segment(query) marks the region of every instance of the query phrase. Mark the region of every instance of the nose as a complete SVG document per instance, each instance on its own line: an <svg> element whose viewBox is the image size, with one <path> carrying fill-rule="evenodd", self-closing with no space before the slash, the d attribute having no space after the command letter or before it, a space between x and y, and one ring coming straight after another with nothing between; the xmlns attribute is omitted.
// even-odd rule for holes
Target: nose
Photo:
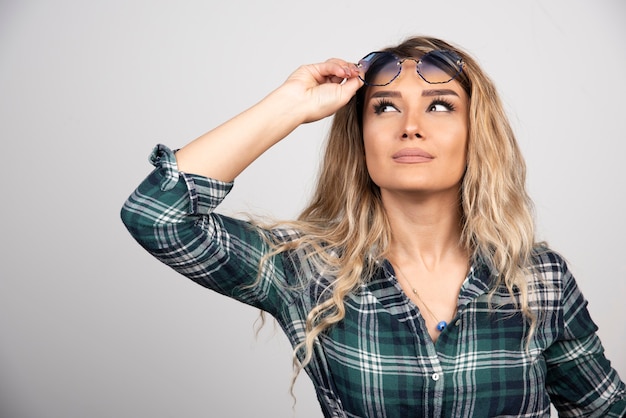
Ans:
<svg viewBox="0 0 626 418"><path fill-rule="evenodd" d="M402 139L417 139L422 138L421 124L419 123L417 115L413 112L407 112L405 118L402 136Z"/></svg>

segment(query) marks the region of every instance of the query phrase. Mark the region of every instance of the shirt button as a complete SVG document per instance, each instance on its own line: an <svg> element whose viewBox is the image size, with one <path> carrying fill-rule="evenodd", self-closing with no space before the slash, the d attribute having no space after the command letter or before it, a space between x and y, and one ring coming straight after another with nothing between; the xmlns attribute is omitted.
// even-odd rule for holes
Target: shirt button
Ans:
<svg viewBox="0 0 626 418"><path fill-rule="evenodd" d="M456 321L455 324L457 327L460 326L461 322L460 318L459 320Z"/></svg>
<svg viewBox="0 0 626 418"><path fill-rule="evenodd" d="M434 381L438 381L440 377L438 373L433 373L432 378Z"/></svg>

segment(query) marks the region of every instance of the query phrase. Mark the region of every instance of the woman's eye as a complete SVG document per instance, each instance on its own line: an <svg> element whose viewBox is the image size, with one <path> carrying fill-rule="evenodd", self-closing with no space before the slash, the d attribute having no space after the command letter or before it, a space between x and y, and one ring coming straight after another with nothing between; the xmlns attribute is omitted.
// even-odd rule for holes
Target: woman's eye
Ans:
<svg viewBox="0 0 626 418"><path fill-rule="evenodd" d="M396 111L395 107L390 105L386 105L378 107L377 107L376 111L379 113L391 112Z"/></svg>
<svg viewBox="0 0 626 418"><path fill-rule="evenodd" d="M435 112L441 112L450 110L444 105L440 104L434 104L436 105L432 105L429 110Z"/></svg>
<svg viewBox="0 0 626 418"><path fill-rule="evenodd" d="M439 100L432 103L431 104L428 110L432 112L447 112L452 111L454 110L454 106L450 103L446 101L440 100Z"/></svg>
<svg viewBox="0 0 626 418"><path fill-rule="evenodd" d="M374 105L374 110L375 114L378 114L392 112L397 112L398 110L392 103L384 101L382 101Z"/></svg>

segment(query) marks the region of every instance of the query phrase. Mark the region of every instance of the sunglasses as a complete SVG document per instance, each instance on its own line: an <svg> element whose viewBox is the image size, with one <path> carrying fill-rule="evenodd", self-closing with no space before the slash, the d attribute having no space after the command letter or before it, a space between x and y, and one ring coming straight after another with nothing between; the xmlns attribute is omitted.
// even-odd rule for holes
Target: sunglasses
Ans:
<svg viewBox="0 0 626 418"><path fill-rule="evenodd" d="M400 75L403 63L408 60L416 61L416 68L419 75L424 81L430 84L441 84L449 82L459 75L462 72L463 64L462 58L454 52L449 50L434 50L427 53L418 59L414 58L404 58L400 59L396 55L389 52L371 52L358 62L357 66L359 70L359 77L367 86L385 86L391 83Z"/></svg>

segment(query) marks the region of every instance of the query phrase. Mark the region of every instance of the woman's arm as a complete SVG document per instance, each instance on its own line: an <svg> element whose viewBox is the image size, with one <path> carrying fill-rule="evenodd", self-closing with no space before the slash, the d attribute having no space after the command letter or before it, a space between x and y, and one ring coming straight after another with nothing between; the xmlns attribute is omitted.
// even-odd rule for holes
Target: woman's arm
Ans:
<svg viewBox="0 0 626 418"><path fill-rule="evenodd" d="M554 263L558 265L562 282L561 310L562 314L559 325L560 330L559 337L544 353L547 366L547 388L553 403L559 412L566 416L613 417L626 417L626 387L606 357L601 343L596 333L597 327L592 320L587 309L587 304L564 260L557 256Z"/></svg>
<svg viewBox="0 0 626 418"><path fill-rule="evenodd" d="M299 125L321 119L332 114L349 101L361 84L355 65L336 59L332 59L323 63L302 66L289 77L286 82L254 106L223 124L201 136L176 152L176 157L179 170L227 182L234 180L242 171L265 151L285 137Z"/></svg>
<svg viewBox="0 0 626 418"><path fill-rule="evenodd" d="M123 222L136 241L156 258L197 283L223 294L272 313L284 303L284 292L275 292L275 284L287 280L279 256L270 261L259 277L259 264L263 256L269 249L263 235L273 232L259 230L246 222L215 214L214 210L231 189L233 179L248 165L272 145L280 140L300 124L320 119L333 113L350 100L361 83L343 61L332 60L325 63L301 67L280 87L255 106L184 147L175 154L165 146L157 146L150 159L156 168L138 187L125 202L121 212ZM280 239L287 240L291 237L281 235Z"/></svg>

